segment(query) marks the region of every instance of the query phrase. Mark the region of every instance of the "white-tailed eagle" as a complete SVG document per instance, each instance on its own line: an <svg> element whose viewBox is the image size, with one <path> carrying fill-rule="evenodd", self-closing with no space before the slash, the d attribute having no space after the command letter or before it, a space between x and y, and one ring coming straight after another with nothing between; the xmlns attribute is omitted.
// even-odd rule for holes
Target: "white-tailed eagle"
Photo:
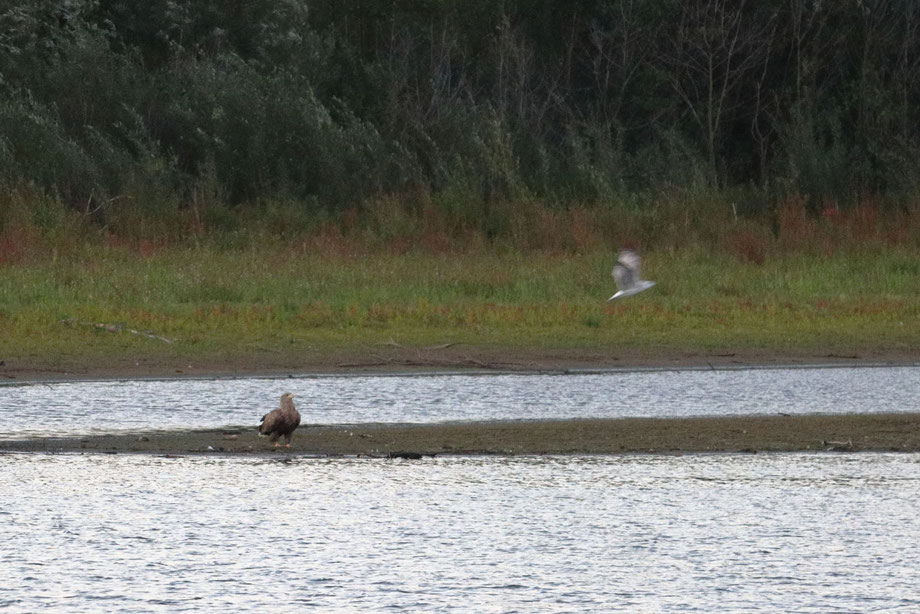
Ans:
<svg viewBox="0 0 920 614"><path fill-rule="evenodd" d="M285 393L281 396L280 407L266 414L261 418L259 432L260 436L268 436L277 448L280 444L277 440L283 435L286 440L285 447L289 447L294 430L299 426L301 418L293 403L293 394Z"/></svg>

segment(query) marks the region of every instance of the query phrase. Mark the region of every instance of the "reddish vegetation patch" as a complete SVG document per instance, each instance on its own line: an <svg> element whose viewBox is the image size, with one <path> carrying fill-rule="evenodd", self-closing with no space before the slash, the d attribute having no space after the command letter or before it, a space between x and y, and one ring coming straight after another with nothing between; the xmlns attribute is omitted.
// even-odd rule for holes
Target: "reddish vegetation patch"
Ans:
<svg viewBox="0 0 920 614"><path fill-rule="evenodd" d="M38 243L38 239L29 227L18 224L10 223L0 231L0 264L21 262L27 255L29 250Z"/></svg>
<svg viewBox="0 0 920 614"><path fill-rule="evenodd" d="M866 198L857 203L841 204L833 200L815 208L804 197L793 195L747 218L725 213L732 210L717 198L689 204L681 194L663 194L636 207L600 202L565 206L529 199L469 205L436 202L432 194L414 193L382 197L319 220L251 215L228 210L220 219L232 219L238 231L256 241L268 231L271 241L285 241L296 251L343 256L360 253L402 253L419 250L432 254L480 251L494 245L528 252L581 253L624 247L675 250L698 245L731 254L740 261L761 264L773 254L820 249L830 254L841 248L851 249L862 244L915 246L920 230L920 203L907 203L897 207L885 205L878 199ZM148 257L193 238L220 237L220 231L208 216L198 215L198 204L166 220L154 221L141 218L108 225L99 233L98 221L64 203L43 204L63 214L57 227L37 226L33 216L31 195L9 203L0 201L0 262L16 262L25 257L41 257L51 243L60 253L72 244L75 249L100 235L104 245Z"/></svg>
<svg viewBox="0 0 920 614"><path fill-rule="evenodd" d="M769 242L769 238L763 229L752 227L743 227L731 233L726 236L727 248L730 253L740 261L761 265L766 261Z"/></svg>

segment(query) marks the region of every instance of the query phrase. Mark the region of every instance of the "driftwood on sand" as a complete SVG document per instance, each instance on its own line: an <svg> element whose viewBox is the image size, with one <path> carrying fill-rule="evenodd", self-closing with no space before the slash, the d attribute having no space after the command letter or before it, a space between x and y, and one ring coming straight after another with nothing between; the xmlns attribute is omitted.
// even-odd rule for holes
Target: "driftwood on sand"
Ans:
<svg viewBox="0 0 920 614"><path fill-rule="evenodd" d="M148 331L142 331L128 327L122 324L101 323L81 321L71 318L65 318L60 321L66 325L76 325L93 327L102 330L115 333L123 331L133 334L159 340L169 344L175 342L171 339Z"/></svg>

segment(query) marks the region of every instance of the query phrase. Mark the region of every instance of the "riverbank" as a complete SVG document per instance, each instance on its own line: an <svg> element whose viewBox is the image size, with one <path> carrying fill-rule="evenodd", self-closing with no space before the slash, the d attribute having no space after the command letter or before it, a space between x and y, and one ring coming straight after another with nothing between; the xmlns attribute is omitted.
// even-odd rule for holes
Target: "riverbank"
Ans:
<svg viewBox="0 0 920 614"><path fill-rule="evenodd" d="M550 372L649 369L716 369L805 366L890 366L920 364L920 349L869 347L816 350L812 349L782 350L767 348L730 348L693 351L679 347L556 349L503 348L465 344L447 344L439 346L406 347L392 342L367 348L306 353L265 353L261 355L234 355L201 357L194 359L175 357L90 356L50 362L44 359L7 360L0 364L0 385L9 384L79 380L269 376L283 377L310 374L422 373L448 371L523 372Z"/></svg>
<svg viewBox="0 0 920 614"><path fill-rule="evenodd" d="M335 254L272 244L232 251L211 245L166 247L148 254L112 247L90 246L61 257L4 264L0 278L0 381L118 377L155 377L449 369L554 370L580 368L732 366L736 365L918 362L920 354L920 298L916 289L917 252L904 248L834 253L778 253L761 264L746 262L714 250L648 251L644 260L644 274L659 284L640 296L608 303L614 285L608 274L617 254L602 248L584 253L555 253L489 249L447 253L377 251Z"/></svg>
<svg viewBox="0 0 920 614"><path fill-rule="evenodd" d="M254 426L181 432L177 431L0 441L0 452L188 454L266 454L279 457L294 455L381 457L459 455L620 454L650 453L663 454L733 452L844 451L920 451L920 413L872 415L738 416L729 417L590 419L515 422L507 421L464 423L395 425L387 424L339 425L302 425L294 435L291 448L274 448L268 440L258 436Z"/></svg>

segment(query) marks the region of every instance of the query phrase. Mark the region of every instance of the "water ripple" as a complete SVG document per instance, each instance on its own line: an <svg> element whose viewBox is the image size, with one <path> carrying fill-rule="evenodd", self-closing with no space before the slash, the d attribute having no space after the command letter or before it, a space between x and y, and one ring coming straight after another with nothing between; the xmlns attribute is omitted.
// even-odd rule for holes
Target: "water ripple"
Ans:
<svg viewBox="0 0 920 614"><path fill-rule="evenodd" d="M298 458L284 465L251 458L0 454L1 561L6 581L0 584L0 605L15 611L147 612L222 611L369 611L392 610L538 612L591 611L809 612L920 609L914 586L920 558L915 508L920 492L920 454L810 455L806 454L601 457L447 458L421 462Z"/></svg>

